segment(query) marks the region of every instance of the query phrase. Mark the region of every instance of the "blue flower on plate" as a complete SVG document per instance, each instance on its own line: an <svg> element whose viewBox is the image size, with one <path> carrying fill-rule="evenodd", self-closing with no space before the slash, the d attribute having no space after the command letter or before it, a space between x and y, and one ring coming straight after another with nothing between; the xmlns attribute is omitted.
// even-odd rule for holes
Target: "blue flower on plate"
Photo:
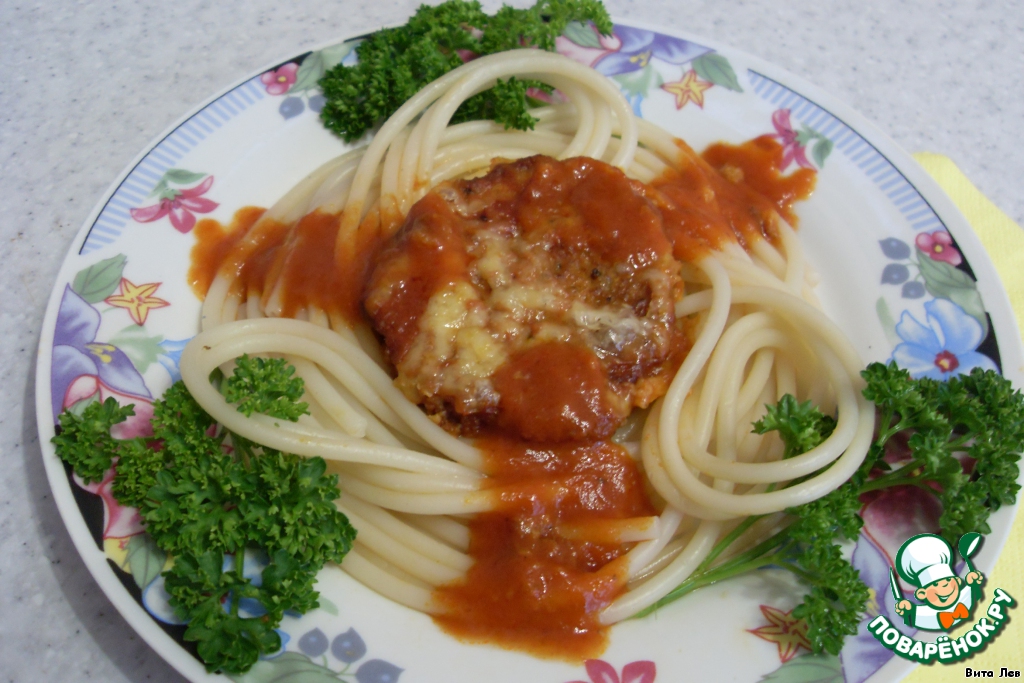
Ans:
<svg viewBox="0 0 1024 683"><path fill-rule="evenodd" d="M976 350L983 340L984 331L980 323L964 311L961 307L946 299L935 299L924 304L927 322L918 321L909 311L904 311L895 329L902 342L893 349L892 360L905 369L915 378L924 377L944 381L955 375L969 373L975 368L998 371L996 364L988 357Z"/></svg>
<svg viewBox="0 0 1024 683"><path fill-rule="evenodd" d="M348 664L356 661L362 658L367 652L367 646L359 634L351 628L335 637L331 644L331 652L338 660Z"/></svg>
<svg viewBox="0 0 1024 683"><path fill-rule="evenodd" d="M177 616L170 604L170 596L166 589L165 579L162 573L142 590L142 604L152 617L165 624L180 625L187 623Z"/></svg>
<svg viewBox="0 0 1024 683"><path fill-rule="evenodd" d="M373 659L365 662L355 671L355 678L358 683L397 683L403 670L391 663L380 659Z"/></svg>
<svg viewBox="0 0 1024 683"><path fill-rule="evenodd" d="M612 76L633 72L645 68L652 58L657 58L670 64L681 65L711 51L709 48L678 38L628 26L616 25L614 29L614 35L622 43L618 49L603 56L593 66L603 75Z"/></svg>
<svg viewBox="0 0 1024 683"><path fill-rule="evenodd" d="M112 345L96 342L96 335L100 325L101 314L67 285L58 312L54 335L51 375L51 403L55 422L64 407L68 390L77 378L84 376L95 377L102 384L119 393L147 398L152 398L142 377L124 352Z"/></svg>
<svg viewBox="0 0 1024 683"><path fill-rule="evenodd" d="M303 635L298 642L299 649L305 654L311 658L318 657L324 654L327 650L330 644L326 636L320 628L314 628Z"/></svg>
<svg viewBox="0 0 1024 683"><path fill-rule="evenodd" d="M172 383L179 381L181 379L180 368L180 358L183 350L191 338L187 339L177 340L164 339L158 343L163 352L159 355L157 359L170 375Z"/></svg>

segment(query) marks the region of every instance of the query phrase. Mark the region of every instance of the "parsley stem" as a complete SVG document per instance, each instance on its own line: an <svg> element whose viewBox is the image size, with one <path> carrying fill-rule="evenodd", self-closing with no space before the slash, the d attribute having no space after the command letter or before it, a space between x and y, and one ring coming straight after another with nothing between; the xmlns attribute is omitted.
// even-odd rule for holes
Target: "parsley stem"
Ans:
<svg viewBox="0 0 1024 683"><path fill-rule="evenodd" d="M728 534L716 543L709 554L697 568L694 573L699 573L708 568L718 556L752 526L757 521L765 515L748 516Z"/></svg>
<svg viewBox="0 0 1024 683"><path fill-rule="evenodd" d="M671 603L698 588L772 564L776 563L775 559L779 552L769 552L775 548L789 541L788 531L784 529L752 548L713 568L706 568L710 563L708 558L682 583L660 600L638 613L634 618L642 617L665 605ZM720 542L712 552L718 556L735 538L724 544ZM753 516L744 521L757 519Z"/></svg>
<svg viewBox="0 0 1024 683"><path fill-rule="evenodd" d="M907 428L902 418L895 424L891 423L896 412L889 410L879 417L878 425L890 425L888 429L880 432L874 443L876 447L883 449L885 444L889 441L889 439L901 431Z"/></svg>
<svg viewBox="0 0 1024 683"><path fill-rule="evenodd" d="M244 574L244 548L239 548L234 555L234 572L240 581ZM231 600L231 615L237 618L239 610L239 604L242 596L237 589L232 593Z"/></svg>
<svg viewBox="0 0 1024 683"><path fill-rule="evenodd" d="M740 563L728 563L702 573L692 575L664 597L634 616L634 618L640 618L674 601L699 588L773 564L773 555L757 557Z"/></svg>
<svg viewBox="0 0 1024 683"><path fill-rule="evenodd" d="M925 466L926 463L920 459L914 459L905 465L886 474L864 483L859 490L860 494L897 485L913 485L928 477L908 477L909 474Z"/></svg>
<svg viewBox="0 0 1024 683"><path fill-rule="evenodd" d="M799 567L798 565L788 562L782 562L777 565L790 571L810 585L815 585L815 576Z"/></svg>
<svg viewBox="0 0 1024 683"><path fill-rule="evenodd" d="M965 434L950 441L947 447L951 453L955 452L972 441L974 439L974 435L970 434Z"/></svg>
<svg viewBox="0 0 1024 683"><path fill-rule="evenodd" d="M766 555L771 550L783 544L789 540L788 528L780 531L754 547L732 558L715 569L731 566L736 563L740 563L748 561L748 560Z"/></svg>

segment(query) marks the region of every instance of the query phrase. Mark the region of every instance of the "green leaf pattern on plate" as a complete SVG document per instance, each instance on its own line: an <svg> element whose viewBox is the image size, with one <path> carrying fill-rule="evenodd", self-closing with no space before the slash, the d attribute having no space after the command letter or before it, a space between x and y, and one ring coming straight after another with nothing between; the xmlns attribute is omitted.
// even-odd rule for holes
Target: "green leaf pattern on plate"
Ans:
<svg viewBox="0 0 1024 683"><path fill-rule="evenodd" d="M131 537L127 545L127 558L128 566L133 578L140 589L145 588L158 577L166 564L167 556L145 532Z"/></svg>
<svg viewBox="0 0 1024 683"><path fill-rule="evenodd" d="M917 249L917 264L928 292L937 298L945 298L960 306L965 312L981 324L984 338L988 333L988 321L981 296L977 289L976 282L965 272L943 261L933 259L919 249Z"/></svg>
<svg viewBox="0 0 1024 683"><path fill-rule="evenodd" d="M173 168L167 170L148 196L153 197L158 197L162 199L173 199L180 194L180 190L176 190L170 187L170 183L181 186L187 185L198 182L206 177L207 173L189 171L185 169Z"/></svg>
<svg viewBox="0 0 1024 683"><path fill-rule="evenodd" d="M148 335L143 327L136 325L129 325L108 341L124 351L135 367L141 373L145 373L152 364L157 361L161 355L166 355L167 352L161 344L165 339L160 335Z"/></svg>
<svg viewBox="0 0 1024 683"><path fill-rule="evenodd" d="M790 660L774 671L761 678L761 683L843 683L845 679L841 662L838 656L827 654L818 655L806 654Z"/></svg>
<svg viewBox="0 0 1024 683"><path fill-rule="evenodd" d="M718 53L709 53L695 59L692 63L693 69L701 79L726 88L735 92L743 92L736 74L728 60Z"/></svg>
<svg viewBox="0 0 1024 683"><path fill-rule="evenodd" d="M72 290L90 304L96 304L114 293L120 282L127 259L123 253L118 255L102 260L78 272L71 285Z"/></svg>
<svg viewBox="0 0 1024 683"><path fill-rule="evenodd" d="M601 48L598 36L594 29L588 25L581 22L570 22L567 27L564 33L564 37L576 44L582 47L593 48Z"/></svg>
<svg viewBox="0 0 1024 683"><path fill-rule="evenodd" d="M296 80L289 90L289 94L296 94L301 93L308 94L312 91L319 92L318 82L327 70L337 65L353 50L357 43L353 41L349 41L310 53L302 62L296 74Z"/></svg>
<svg viewBox="0 0 1024 683"><path fill-rule="evenodd" d="M625 95L629 99L646 97L650 90L660 88L664 82L664 78L652 64L648 63L643 69L634 72L622 74L614 77Z"/></svg>

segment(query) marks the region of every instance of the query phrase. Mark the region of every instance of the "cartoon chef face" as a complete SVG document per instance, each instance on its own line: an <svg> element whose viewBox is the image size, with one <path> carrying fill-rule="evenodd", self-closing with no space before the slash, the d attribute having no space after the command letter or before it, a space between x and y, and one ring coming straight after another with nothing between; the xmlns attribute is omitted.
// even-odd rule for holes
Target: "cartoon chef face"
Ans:
<svg viewBox="0 0 1024 683"><path fill-rule="evenodd" d="M916 590L915 597L937 609L945 609L957 603L959 599L962 580L956 576L940 579Z"/></svg>
<svg viewBox="0 0 1024 683"><path fill-rule="evenodd" d="M906 581L917 587L915 594L917 598L939 608L946 607L955 603L959 595L961 585L953 570L953 552L949 543L941 537L933 534L921 534L909 540L901 547L896 559L897 570Z"/></svg>
<svg viewBox="0 0 1024 683"><path fill-rule="evenodd" d="M974 601L981 595L975 590L985 578L973 568L968 573L965 580L955 575L953 563L954 557L952 548L946 540L934 534L921 534L906 541L901 547L896 557L895 569L905 581L916 587L914 596L925 604L915 606L908 600L899 598L900 590L892 576L893 595L897 598L895 612L904 617L908 624L924 630L948 630L957 623L969 617Z"/></svg>

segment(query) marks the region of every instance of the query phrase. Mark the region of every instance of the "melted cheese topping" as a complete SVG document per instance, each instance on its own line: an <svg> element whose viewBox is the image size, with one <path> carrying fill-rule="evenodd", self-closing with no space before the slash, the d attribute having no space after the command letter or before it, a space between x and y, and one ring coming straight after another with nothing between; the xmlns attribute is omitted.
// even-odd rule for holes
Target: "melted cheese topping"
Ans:
<svg viewBox="0 0 1024 683"><path fill-rule="evenodd" d="M450 430L471 434L498 425L519 436L543 434L546 441L605 438L622 422L634 406L645 406L664 391L683 334L674 317L674 300L681 286L675 261L657 209L643 194L643 187L609 165L590 159L555 160L544 156L497 165L485 177L442 184L415 205L395 239L383 249L369 283L365 305L398 371L397 386ZM594 394L584 417L564 408L551 417L557 424L538 429L512 418L519 399L495 386L499 372L505 385L543 382L544 391L565 406L584 388L580 382L594 382ZM588 372L574 374L540 366L532 348L542 346L551 353L554 344L574 347L570 355ZM554 370L554 377L539 376Z"/></svg>

